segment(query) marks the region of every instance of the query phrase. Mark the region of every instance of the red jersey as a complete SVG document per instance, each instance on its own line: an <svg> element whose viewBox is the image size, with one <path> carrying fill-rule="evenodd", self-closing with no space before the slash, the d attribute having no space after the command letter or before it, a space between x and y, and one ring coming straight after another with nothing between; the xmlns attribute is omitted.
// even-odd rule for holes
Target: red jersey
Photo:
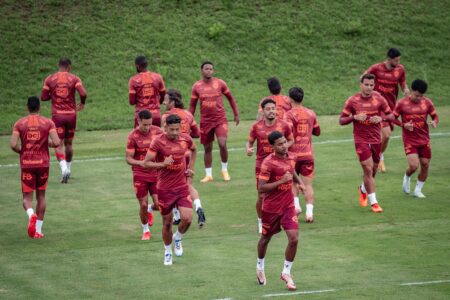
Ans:
<svg viewBox="0 0 450 300"><path fill-rule="evenodd" d="M409 96L408 96L401 99L397 104L394 111L394 115L397 119L400 115L403 123L407 123L412 121L414 127L412 132L402 127L402 136L405 144L410 144L415 146L427 144L429 143L429 128L427 122L428 115L430 115L433 119L437 117L437 114L434 106L432 102L429 98L423 97L417 102L412 101Z"/></svg>
<svg viewBox="0 0 450 300"><path fill-rule="evenodd" d="M281 179L286 172L294 174L295 161L289 153L286 157L281 158L277 157L275 153L272 153L264 159L261 168L261 172L258 179L265 180L269 183L275 182ZM292 180L288 182L280 185L271 191L264 194L263 205L262 210L271 213L283 213L286 209L294 206L292 187Z"/></svg>
<svg viewBox="0 0 450 300"><path fill-rule="evenodd" d="M130 78L129 83L129 95L135 94L136 100L135 106L135 110L136 114L143 109L147 109L152 112L157 111L159 116L160 104L160 93L165 92L165 85L162 76L159 74L148 71L144 71L137 74Z"/></svg>
<svg viewBox="0 0 450 300"><path fill-rule="evenodd" d="M172 156L174 162L168 166L159 170L158 175L157 186L158 190L167 190L187 185L185 170L187 169L185 156L187 152L195 148L192 138L186 134L180 133L178 139L174 140L168 139L166 133L153 140L148 150L148 152L156 155L155 162L163 162L166 157Z"/></svg>
<svg viewBox="0 0 450 300"><path fill-rule="evenodd" d="M198 138L200 134L200 131L196 122L193 115L188 111L184 109L177 108L173 108L170 110L165 112L163 116L162 117L162 123L164 126L166 118L170 115L174 114L178 115L181 119L181 123L180 132L183 133L190 135L194 138Z"/></svg>
<svg viewBox="0 0 450 300"><path fill-rule="evenodd" d="M314 156L312 142L312 133L314 128L318 128L319 126L316 116L314 111L305 107L297 107L290 110L285 116L286 121L292 124L293 131L294 137L294 143L289 150L297 156L297 160L314 160Z"/></svg>
<svg viewBox="0 0 450 300"><path fill-rule="evenodd" d="M52 102L52 115L65 114L76 114L76 109L75 90L84 90L84 88L80 79L80 78L75 75L68 72L58 72L49 76L45 79L43 89L49 92Z"/></svg>
<svg viewBox="0 0 450 300"><path fill-rule="evenodd" d="M268 140L268 136L271 132L275 131L279 131L284 135L286 139L291 140L293 139L293 136L290 125L282 120L277 119L273 125L269 126L266 125L264 120L257 121L251 127L249 136L248 141L252 144L256 139L257 143L256 161L261 163L269 154L273 153L273 149Z"/></svg>
<svg viewBox="0 0 450 300"><path fill-rule="evenodd" d="M406 73L403 65L399 64L394 68L390 70L387 68L384 62L372 65L365 73L370 73L376 75L375 82L375 91L378 91L388 102L389 106L393 111L398 95L399 85L404 88L406 84Z"/></svg>
<svg viewBox="0 0 450 300"><path fill-rule="evenodd" d="M48 138L51 131L56 131L54 121L39 115L30 114L29 116L22 118L15 123L13 131L19 134L21 142L20 164L22 168L34 168L49 167L49 161Z"/></svg>
<svg viewBox="0 0 450 300"><path fill-rule="evenodd" d="M191 114L194 114L196 106L198 100L200 100L200 123L217 124L222 124L227 122L225 109L224 107L222 95L226 94L230 94L229 88L223 80L214 77L207 82L200 80L193 85L191 97L190 110ZM234 100L229 100L231 106L235 115L238 115L236 104Z"/></svg>
<svg viewBox="0 0 450 300"><path fill-rule="evenodd" d="M285 115L292 107L289 97L284 95L279 94L277 95L271 95L263 98L259 103L259 107L258 112L262 112L261 104L264 100L269 98L270 99L274 100L276 103L276 114L278 119L282 119L282 121L285 117Z"/></svg>
<svg viewBox="0 0 450 300"><path fill-rule="evenodd" d="M158 135L162 134L163 130L156 126L151 125L148 133L143 133L137 128L131 131L128 136L127 147L126 146L127 151L135 152L133 158L136 160L144 160L149 147L153 139ZM157 169L149 169L138 166L132 166L132 170L135 176L142 176L150 182L156 182L157 178Z"/></svg>
<svg viewBox="0 0 450 300"><path fill-rule="evenodd" d="M391 110L385 98L377 92L373 92L371 96L367 98L363 97L361 93L358 93L350 97L346 102L343 110L340 116L345 116L356 115L362 113L366 114L367 117L365 121L361 121L353 120L353 127L354 143L378 144L381 143L381 122L376 124L371 123L369 120L372 116L381 116L383 112L386 115L391 113Z"/></svg>

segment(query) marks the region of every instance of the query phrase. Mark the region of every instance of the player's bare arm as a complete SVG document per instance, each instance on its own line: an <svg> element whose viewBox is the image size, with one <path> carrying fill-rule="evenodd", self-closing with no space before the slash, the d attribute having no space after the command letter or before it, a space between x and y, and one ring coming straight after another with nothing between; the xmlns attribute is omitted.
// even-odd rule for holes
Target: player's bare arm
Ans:
<svg viewBox="0 0 450 300"><path fill-rule="evenodd" d="M293 179L293 175L289 172L286 172L279 180L271 183L268 183L267 180L264 180L260 179L258 185L259 183L259 186L258 191L261 193L266 193L271 191L278 187L280 185L288 182L292 180Z"/></svg>
<svg viewBox="0 0 450 300"><path fill-rule="evenodd" d="M246 150L247 156L252 156L254 153L254 148L253 146L254 142L252 142L248 141L246 145Z"/></svg>
<svg viewBox="0 0 450 300"><path fill-rule="evenodd" d="M303 182L300 177L301 176L298 176L294 171L293 175L293 179L296 184L298 189L299 189L303 194L305 190L305 186Z"/></svg>
<svg viewBox="0 0 450 300"><path fill-rule="evenodd" d="M50 146L48 147L54 148L58 147L61 143L61 140L60 140L56 131L57 130L51 130L49 133L49 137L50 137L48 145Z"/></svg>
<svg viewBox="0 0 450 300"><path fill-rule="evenodd" d="M127 164L128 164L132 166L139 166L144 167L144 161L134 159L135 151L134 149L127 149L126 152L126 160Z"/></svg>
<svg viewBox="0 0 450 300"><path fill-rule="evenodd" d="M239 125L240 119L238 109L234 98L232 94L228 90L228 92L224 94L228 100L233 111L234 115L234 120L237 126Z"/></svg>
<svg viewBox="0 0 450 300"><path fill-rule="evenodd" d="M149 151L146 155L145 159L142 162L142 167L146 168L155 169L159 169L164 168L174 162L172 155L169 156L165 158L163 162L155 162L154 160L156 156L156 153L150 152Z"/></svg>
<svg viewBox="0 0 450 300"><path fill-rule="evenodd" d="M20 154L21 148L19 144L19 133L17 132L13 132L11 136L10 143L10 148L15 152L19 154Z"/></svg>

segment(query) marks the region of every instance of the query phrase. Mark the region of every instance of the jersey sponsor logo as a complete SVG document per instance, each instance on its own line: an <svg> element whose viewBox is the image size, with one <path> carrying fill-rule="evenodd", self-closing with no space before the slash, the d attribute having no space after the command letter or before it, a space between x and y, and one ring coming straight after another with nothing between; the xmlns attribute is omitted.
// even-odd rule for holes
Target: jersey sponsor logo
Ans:
<svg viewBox="0 0 450 300"><path fill-rule="evenodd" d="M154 95L154 91L153 87L144 86L142 90L143 96L146 97L152 97Z"/></svg>
<svg viewBox="0 0 450 300"><path fill-rule="evenodd" d="M35 160L28 160L24 159L23 162L24 164L28 164L32 165L41 164L43 163L43 159Z"/></svg>
<svg viewBox="0 0 450 300"><path fill-rule="evenodd" d="M22 180L32 180L33 177L31 173L25 172L22 174Z"/></svg>
<svg viewBox="0 0 450 300"><path fill-rule="evenodd" d="M34 141L40 140L41 136L40 132L38 131L28 131L27 134L27 140Z"/></svg>
<svg viewBox="0 0 450 300"><path fill-rule="evenodd" d="M69 94L69 90L66 85L57 85L55 89L55 93L58 98L67 98ZM57 98L57 102L59 100L59 102L64 100L62 99L58 99Z"/></svg>

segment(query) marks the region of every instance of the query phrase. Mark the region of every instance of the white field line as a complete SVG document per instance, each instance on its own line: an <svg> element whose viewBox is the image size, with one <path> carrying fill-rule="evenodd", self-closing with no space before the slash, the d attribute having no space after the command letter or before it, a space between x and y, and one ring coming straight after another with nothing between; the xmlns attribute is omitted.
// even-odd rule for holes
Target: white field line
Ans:
<svg viewBox="0 0 450 300"><path fill-rule="evenodd" d="M106 161L125 160L125 156L113 156L111 157L96 157L81 159L75 159L74 162L77 163L91 162L102 161ZM338 139L336 140L327 140L315 142L312 145L334 144L341 143L353 142L353 139ZM430 133L430 136L450 136L450 132L440 132L438 133ZM13 164L0 164L0 168L17 167L19 166L18 162ZM228 151L230 152L239 151L243 151L246 149L243 147L241 148L229 148ZM398 135L396 136L392 136L391 139L398 139L402 137ZM53 160L49 163L53 164L58 162ZM198 153L205 153L201 149ZM220 150L216 149L212 152L217 152Z"/></svg>
<svg viewBox="0 0 450 300"><path fill-rule="evenodd" d="M269 294L264 295L261 297L273 297L288 296L306 294L317 294L321 293L334 292L338 290L336 289L325 289L321 290L315 290L307 291L289 292L285 293Z"/></svg>
<svg viewBox="0 0 450 300"><path fill-rule="evenodd" d="M400 286L406 286L423 285L433 284L446 283L450 283L450 280L436 280L434 281L413 282L405 283L400 284Z"/></svg>

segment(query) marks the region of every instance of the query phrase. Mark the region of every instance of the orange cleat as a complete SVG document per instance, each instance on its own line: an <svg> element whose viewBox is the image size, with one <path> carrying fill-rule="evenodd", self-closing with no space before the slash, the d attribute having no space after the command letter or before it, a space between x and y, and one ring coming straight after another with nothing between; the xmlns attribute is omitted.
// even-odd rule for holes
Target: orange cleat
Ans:
<svg viewBox="0 0 450 300"><path fill-rule="evenodd" d="M379 203L376 203L371 206L372 212L376 213L380 213L384 211L383 210L378 204Z"/></svg>
<svg viewBox="0 0 450 300"><path fill-rule="evenodd" d="M284 281L285 281L286 285L288 289L288 290L292 291L296 290L296 286L291 275L289 274L287 274L281 273L280 279Z"/></svg>
<svg viewBox="0 0 450 300"><path fill-rule="evenodd" d="M228 171L224 171L223 169L222 173L224 181L230 181L231 179L230 175L229 175Z"/></svg>
<svg viewBox="0 0 450 300"><path fill-rule="evenodd" d="M153 226L154 222L153 214L152 212L148 212L148 224L149 226Z"/></svg>
<svg viewBox="0 0 450 300"><path fill-rule="evenodd" d="M384 160L380 160L377 170L383 173L385 173L386 172L386 168L384 162Z"/></svg>
<svg viewBox="0 0 450 300"><path fill-rule="evenodd" d="M306 214L305 217L305 222L308 223L313 223L314 221L313 214Z"/></svg>
<svg viewBox="0 0 450 300"><path fill-rule="evenodd" d="M33 237L35 239L42 239L44 236L44 234L36 232L35 233Z"/></svg>
<svg viewBox="0 0 450 300"><path fill-rule="evenodd" d="M148 232L144 232L141 238L141 240L148 240L152 237L149 231Z"/></svg>
<svg viewBox="0 0 450 300"><path fill-rule="evenodd" d="M256 272L257 278L257 282L258 280L259 285L266 285L266 279L265 275L264 270L257 269Z"/></svg>
<svg viewBox="0 0 450 300"><path fill-rule="evenodd" d="M213 181L213 177L211 176L206 176L201 180L199 181L202 183L206 183L212 181Z"/></svg>
<svg viewBox="0 0 450 300"><path fill-rule="evenodd" d="M28 235L30 238L34 238L36 231L36 226L37 216L36 214L32 214L29 220L28 227Z"/></svg>
<svg viewBox="0 0 450 300"><path fill-rule="evenodd" d="M361 186L358 186L359 198L359 202L361 207L366 207L368 203L367 193L363 193L361 189Z"/></svg>

